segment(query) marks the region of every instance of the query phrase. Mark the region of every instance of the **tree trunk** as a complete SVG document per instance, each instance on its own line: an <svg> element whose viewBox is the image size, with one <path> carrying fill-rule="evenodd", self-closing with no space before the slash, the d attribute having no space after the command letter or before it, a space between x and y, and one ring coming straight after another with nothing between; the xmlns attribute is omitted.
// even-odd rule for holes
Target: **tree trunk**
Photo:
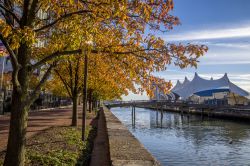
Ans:
<svg viewBox="0 0 250 166"><path fill-rule="evenodd" d="M93 111L92 110L92 90L90 88L89 93L89 112Z"/></svg>
<svg viewBox="0 0 250 166"><path fill-rule="evenodd" d="M26 44L22 44L18 50L18 62L23 67L19 70L17 66L13 66L12 76L13 90L12 94L11 111L10 124L8 141L7 150L4 163L4 166L24 166L25 160L25 151L26 137L26 133L28 117L28 113L31 104L29 100L34 100L32 99L27 100L29 95L28 91L29 85L29 78L30 74L26 65L28 64L31 51ZM19 84L14 84L16 83L16 79L18 79ZM17 74L17 78L16 75L14 75Z"/></svg>
<svg viewBox="0 0 250 166"><path fill-rule="evenodd" d="M81 97L78 97L78 105L81 105Z"/></svg>
<svg viewBox="0 0 250 166"><path fill-rule="evenodd" d="M100 105L100 100L98 100L97 102L97 106L99 109Z"/></svg>
<svg viewBox="0 0 250 166"><path fill-rule="evenodd" d="M6 155L5 157L4 166L23 166L25 161L25 153L26 135L27 123L29 106L22 101L27 97L23 94L20 94L14 89L12 97L11 114L10 125L8 142Z"/></svg>
<svg viewBox="0 0 250 166"><path fill-rule="evenodd" d="M93 98L92 103L92 110L95 110L95 100Z"/></svg>
<svg viewBox="0 0 250 166"><path fill-rule="evenodd" d="M96 109L97 107L96 103L96 100L94 98L93 103L93 109L97 110Z"/></svg>
<svg viewBox="0 0 250 166"><path fill-rule="evenodd" d="M71 125L76 127L77 125L78 113L77 109L78 103L77 105L78 101L78 96L76 95L74 95L72 99L73 103L72 118L72 124Z"/></svg>
<svg viewBox="0 0 250 166"><path fill-rule="evenodd" d="M92 108L90 98L88 102L89 109L88 109L89 111L90 113Z"/></svg>

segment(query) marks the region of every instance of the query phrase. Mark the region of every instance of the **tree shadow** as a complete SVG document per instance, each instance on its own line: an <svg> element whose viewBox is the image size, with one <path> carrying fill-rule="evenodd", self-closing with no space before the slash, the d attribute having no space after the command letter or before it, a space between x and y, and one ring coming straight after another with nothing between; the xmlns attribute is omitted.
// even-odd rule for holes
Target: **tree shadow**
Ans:
<svg viewBox="0 0 250 166"><path fill-rule="evenodd" d="M84 149L83 150L81 155L77 161L77 162L76 166L89 165L90 165L91 158L91 154L93 149L94 143L94 141L97 135L97 130L99 115L99 111L97 115L90 123L91 129L88 134L88 136L86 140L86 145Z"/></svg>

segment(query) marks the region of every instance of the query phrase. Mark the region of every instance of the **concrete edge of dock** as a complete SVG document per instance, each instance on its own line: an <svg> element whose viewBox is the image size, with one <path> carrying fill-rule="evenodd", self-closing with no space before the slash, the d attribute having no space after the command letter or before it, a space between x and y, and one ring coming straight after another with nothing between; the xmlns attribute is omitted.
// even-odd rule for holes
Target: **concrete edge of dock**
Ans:
<svg viewBox="0 0 250 166"><path fill-rule="evenodd" d="M130 132L121 122L110 110L105 107L104 108L104 113L106 121L108 136L109 140L110 158L113 166L126 166L130 165L137 166L159 166L161 165L147 150Z"/></svg>

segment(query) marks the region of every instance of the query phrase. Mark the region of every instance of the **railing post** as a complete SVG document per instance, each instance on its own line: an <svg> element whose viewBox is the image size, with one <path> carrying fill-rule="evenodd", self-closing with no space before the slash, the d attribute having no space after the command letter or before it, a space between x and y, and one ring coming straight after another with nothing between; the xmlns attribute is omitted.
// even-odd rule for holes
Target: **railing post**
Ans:
<svg viewBox="0 0 250 166"><path fill-rule="evenodd" d="M134 126L136 123L136 109L134 105Z"/></svg>
<svg viewBox="0 0 250 166"><path fill-rule="evenodd" d="M161 129L162 127L163 115L163 106L161 104L161 119L160 124L161 122Z"/></svg>
<svg viewBox="0 0 250 166"><path fill-rule="evenodd" d="M204 111L204 108L202 108L201 111L201 115L202 121L204 119L203 115Z"/></svg>
<svg viewBox="0 0 250 166"><path fill-rule="evenodd" d="M158 104L156 102L156 125L158 128Z"/></svg>
<svg viewBox="0 0 250 166"><path fill-rule="evenodd" d="M134 129L135 125L135 107L133 103L132 107L132 111L131 114L132 118L131 116L132 122L132 126Z"/></svg>

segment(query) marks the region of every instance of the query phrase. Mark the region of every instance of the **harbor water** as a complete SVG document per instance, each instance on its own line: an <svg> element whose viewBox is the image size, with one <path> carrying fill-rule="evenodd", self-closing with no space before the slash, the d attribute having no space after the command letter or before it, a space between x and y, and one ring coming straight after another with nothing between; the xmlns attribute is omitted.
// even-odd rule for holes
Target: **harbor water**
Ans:
<svg viewBox="0 0 250 166"><path fill-rule="evenodd" d="M135 108L135 118L132 118L132 107L123 107L119 108L112 108L111 111L131 132L162 165L172 166L186 166L190 165L194 166L207 165L226 165L235 166L250 165L250 124L237 121L209 118L196 115L188 115L186 114L182 115L178 113L156 111L151 109L139 108Z"/></svg>

